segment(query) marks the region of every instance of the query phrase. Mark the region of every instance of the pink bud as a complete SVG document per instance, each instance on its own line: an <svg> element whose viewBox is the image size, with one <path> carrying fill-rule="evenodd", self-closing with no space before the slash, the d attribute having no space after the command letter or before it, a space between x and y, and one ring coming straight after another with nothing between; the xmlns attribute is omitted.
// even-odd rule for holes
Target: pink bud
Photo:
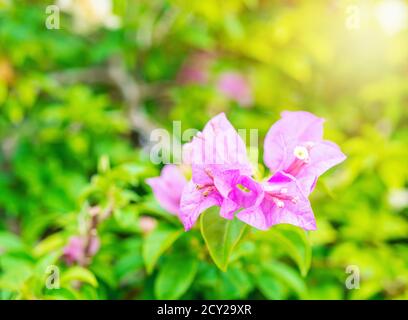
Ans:
<svg viewBox="0 0 408 320"><path fill-rule="evenodd" d="M63 252L64 260L65 260L67 264L72 264L75 262L79 262L83 261L84 257L83 243L83 239L79 236L74 236L69 239L68 243L65 247Z"/></svg>
<svg viewBox="0 0 408 320"><path fill-rule="evenodd" d="M90 243L88 249L87 247L86 238L79 236L73 236L69 238L68 244L64 247L63 254L64 259L67 264L71 264L75 263L82 264L84 263L86 258L92 256L96 254L100 247L100 243L99 239L96 234L91 237Z"/></svg>
<svg viewBox="0 0 408 320"><path fill-rule="evenodd" d="M156 219L153 218L148 216L142 216L139 221L142 232L146 234L150 232L156 228L157 223Z"/></svg>
<svg viewBox="0 0 408 320"><path fill-rule="evenodd" d="M245 78L241 74L234 72L225 72L220 75L217 86L218 90L222 93L227 97L237 102L242 106L247 107L252 104L252 98L251 89L249 84Z"/></svg>
<svg viewBox="0 0 408 320"><path fill-rule="evenodd" d="M191 55L185 62L182 66L177 76L178 80L181 84L206 84L209 79L209 71L211 64L213 60L213 55L209 53L205 52L200 52Z"/></svg>

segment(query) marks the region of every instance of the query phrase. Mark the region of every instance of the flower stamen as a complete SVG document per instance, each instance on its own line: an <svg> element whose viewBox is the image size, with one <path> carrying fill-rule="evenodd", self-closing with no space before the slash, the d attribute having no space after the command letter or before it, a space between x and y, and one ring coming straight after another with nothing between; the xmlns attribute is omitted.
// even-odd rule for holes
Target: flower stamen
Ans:
<svg viewBox="0 0 408 320"><path fill-rule="evenodd" d="M294 150L294 154L297 159L304 161L308 161L309 159L309 153L307 148L303 146L296 146Z"/></svg>

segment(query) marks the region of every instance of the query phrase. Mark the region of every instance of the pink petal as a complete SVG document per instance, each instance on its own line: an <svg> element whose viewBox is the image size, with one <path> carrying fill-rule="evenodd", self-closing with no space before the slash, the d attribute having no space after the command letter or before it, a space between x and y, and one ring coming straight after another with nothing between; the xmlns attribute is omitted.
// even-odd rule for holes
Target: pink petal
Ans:
<svg viewBox="0 0 408 320"><path fill-rule="evenodd" d="M279 171L290 165L290 163L293 158L293 150L296 145L301 145L310 141L321 141L323 134L323 125L324 119L319 118L308 112L303 111L293 112L286 111L281 113L282 118L279 120L271 127L266 136L264 144L264 162L271 171Z"/></svg>
<svg viewBox="0 0 408 320"><path fill-rule="evenodd" d="M161 207L162 207L169 212L175 215L177 215L179 211L181 194L183 189L187 182L184 176L181 171L177 166L173 165L165 165L162 170L160 177L150 178L145 181L152 187L155 196Z"/></svg>
<svg viewBox="0 0 408 320"><path fill-rule="evenodd" d="M260 208L262 207L255 207L251 208L245 209L236 214L237 218L251 226L260 230L265 230L269 229L272 224L271 223L268 219L270 218L270 215L264 213L264 211Z"/></svg>
<svg viewBox="0 0 408 320"><path fill-rule="evenodd" d="M310 149L309 153L310 159L308 163L300 170L296 177L304 195L308 196L313 190L317 182L317 178L329 169L345 160L346 156L342 153L339 147L335 144L329 141L322 141L314 144L314 146Z"/></svg>
<svg viewBox="0 0 408 320"><path fill-rule="evenodd" d="M208 184L212 179L212 173L221 172L227 170L237 169L241 171L241 174L250 175L252 171L251 165L247 157L245 143L228 120L223 112L210 120L206 125L203 131L194 138L191 145L192 151L193 181L199 184Z"/></svg>
<svg viewBox="0 0 408 320"><path fill-rule="evenodd" d="M263 196L263 191L261 185L250 177L241 175L240 174L239 170L228 170L215 177L214 184L218 191L224 198L226 203L230 209L229 216L231 216L231 211L235 211L239 208L248 208L260 204ZM230 200L227 203L226 199ZM232 205L233 202L236 205Z"/></svg>
<svg viewBox="0 0 408 320"><path fill-rule="evenodd" d="M280 209L278 207L275 211L272 216L272 225L285 223L294 225L302 228L306 230L316 230L316 223L314 215L309 201L305 198L306 199L300 200L297 204L289 203L291 202L285 203L285 207Z"/></svg>
<svg viewBox="0 0 408 320"><path fill-rule="evenodd" d="M221 216L226 219L232 220L234 217L234 213L239 209L239 205L235 202L228 198L224 198L221 206L220 213Z"/></svg>
<svg viewBox="0 0 408 320"><path fill-rule="evenodd" d="M185 143L182 147L182 163L186 165L191 165L192 163L193 156L192 153L193 149L192 142L188 142L190 143Z"/></svg>
<svg viewBox="0 0 408 320"><path fill-rule="evenodd" d="M186 231L190 229L194 225L198 218L201 213L210 207L215 206L220 206L222 202L222 198L217 191L213 190L206 194L204 189L198 189L197 185L191 180L185 187L182 194L180 205L180 212L179 216L184 226Z"/></svg>
<svg viewBox="0 0 408 320"><path fill-rule="evenodd" d="M316 230L315 220L309 200L302 194L301 189L295 178L283 172L278 172L263 186L266 193L260 206L239 212L236 217L258 229L265 230L276 224L285 223L292 224L307 230ZM281 198L283 202L284 207L279 207L271 196L267 192L278 193L280 190L287 199Z"/></svg>
<svg viewBox="0 0 408 320"><path fill-rule="evenodd" d="M226 170L226 171L219 173L215 176L213 181L215 186L220 193L224 198L228 198L229 195L238 178L240 175L240 171L238 170Z"/></svg>
<svg viewBox="0 0 408 320"><path fill-rule="evenodd" d="M332 167L340 163L346 159L346 156L342 153L340 149L336 144L329 141L323 141L316 144L309 152L310 156L310 162L305 168L306 172L302 173L302 176L307 175L321 176L325 172Z"/></svg>
<svg viewBox="0 0 408 320"><path fill-rule="evenodd" d="M229 195L229 197L241 207L246 208L259 205L263 198L263 190L260 184L251 178L247 176L239 176L236 180Z"/></svg>

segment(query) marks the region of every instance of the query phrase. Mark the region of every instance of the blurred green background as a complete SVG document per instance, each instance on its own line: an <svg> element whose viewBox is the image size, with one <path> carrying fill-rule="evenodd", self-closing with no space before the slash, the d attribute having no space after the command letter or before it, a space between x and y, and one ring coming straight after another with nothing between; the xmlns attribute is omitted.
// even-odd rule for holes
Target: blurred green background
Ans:
<svg viewBox="0 0 408 320"><path fill-rule="evenodd" d="M0 299L143 299L147 298L302 299L408 299L408 2L400 0L279 0L172 0L70 0L58 1L0 0ZM177 219L159 208L144 180L159 173L160 168L150 163L147 151L150 131L157 127L172 129L172 120L181 120L183 129L200 128L215 114L224 111L236 128L259 128L260 145L267 131L282 110L307 110L325 118L325 137L340 145L349 158L321 178L311 198L319 229L306 235L290 228L279 227L266 233L250 233L235 252L227 272L219 271L210 260L198 229L184 234ZM103 208L108 215L97 226L99 249L82 263L69 263L63 253L70 237L86 233L91 208ZM346 289L346 268L351 265L360 269L360 289ZM58 268L59 288L47 288L52 264Z"/></svg>

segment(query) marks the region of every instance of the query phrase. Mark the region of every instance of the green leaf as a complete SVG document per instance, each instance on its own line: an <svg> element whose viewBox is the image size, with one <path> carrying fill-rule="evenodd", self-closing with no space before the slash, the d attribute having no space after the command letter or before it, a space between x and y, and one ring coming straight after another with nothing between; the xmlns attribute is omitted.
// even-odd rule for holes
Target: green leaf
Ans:
<svg viewBox="0 0 408 320"><path fill-rule="evenodd" d="M137 272L139 269L143 268L143 260L140 254L136 253L137 254L131 253L133 254L128 254L121 257L118 261L115 266L115 275L120 279L130 273L132 273Z"/></svg>
<svg viewBox="0 0 408 320"><path fill-rule="evenodd" d="M61 277L60 282L62 287L67 284L70 284L71 282L76 280L81 282L90 284L91 286L95 287L99 286L96 278L92 272L87 269L77 266L76 266L67 270Z"/></svg>
<svg viewBox="0 0 408 320"><path fill-rule="evenodd" d="M231 254L241 238L247 225L237 219L229 220L219 217L219 210L216 208L211 208L201 215L201 232L211 256L217 267L226 272Z"/></svg>
<svg viewBox="0 0 408 320"><path fill-rule="evenodd" d="M45 289L45 293L43 298L46 300L75 300L77 297L74 291L67 288L60 288L58 289Z"/></svg>
<svg viewBox="0 0 408 320"><path fill-rule="evenodd" d="M10 232L2 231L0 231L0 252L4 253L5 252L7 251L23 249L25 247L24 246L20 238L14 234Z"/></svg>
<svg viewBox="0 0 408 320"><path fill-rule="evenodd" d="M66 242L66 241L60 232L55 234L51 235L43 240L38 244L34 247L33 252L34 256L39 257L51 252L58 250L62 248Z"/></svg>
<svg viewBox="0 0 408 320"><path fill-rule="evenodd" d="M217 285L217 290L218 296L215 298L222 299L244 299L253 288L253 283L251 279L246 271L243 267L239 267L233 264L228 270L228 271L221 274L221 281Z"/></svg>
<svg viewBox="0 0 408 320"><path fill-rule="evenodd" d="M148 273L152 272L157 261L163 252L167 250L178 238L182 233L182 229L176 229L167 225L159 225L156 229L149 234L144 241L142 251L143 258L145 263L146 269Z"/></svg>
<svg viewBox="0 0 408 320"><path fill-rule="evenodd" d="M183 295L189 288L197 272L198 262L196 258L189 256L184 256L180 254L169 256L168 258L160 269L154 288L155 294L158 299L177 299Z"/></svg>
<svg viewBox="0 0 408 320"><path fill-rule="evenodd" d="M264 296L268 299L275 300L279 300L283 298L284 290L284 289L281 283L266 273L262 272L258 272L255 277L256 285Z"/></svg>
<svg viewBox="0 0 408 320"><path fill-rule="evenodd" d="M120 227L127 230L136 231L138 230L138 216L139 214L138 209L136 205L129 205L125 207L115 210L113 214L115 220Z"/></svg>
<svg viewBox="0 0 408 320"><path fill-rule="evenodd" d="M275 226L266 232L260 233L263 238L267 238L277 244L284 254L287 254L297 265L300 271L302 276L306 276L311 264L312 250L310 242L307 237L306 232L302 229L291 225L285 224Z"/></svg>
<svg viewBox="0 0 408 320"><path fill-rule="evenodd" d="M31 262L27 260L22 258L4 255L0 257L0 270L2 270L0 277L0 286L1 290L19 291L27 280L33 275L33 267Z"/></svg>
<svg viewBox="0 0 408 320"><path fill-rule="evenodd" d="M307 293L307 289L303 279L298 275L296 271L290 267L278 261L273 260L266 263L261 264L261 273L268 275L273 279L275 279L281 283L282 283L285 288L289 288L293 290L300 298L305 298Z"/></svg>

